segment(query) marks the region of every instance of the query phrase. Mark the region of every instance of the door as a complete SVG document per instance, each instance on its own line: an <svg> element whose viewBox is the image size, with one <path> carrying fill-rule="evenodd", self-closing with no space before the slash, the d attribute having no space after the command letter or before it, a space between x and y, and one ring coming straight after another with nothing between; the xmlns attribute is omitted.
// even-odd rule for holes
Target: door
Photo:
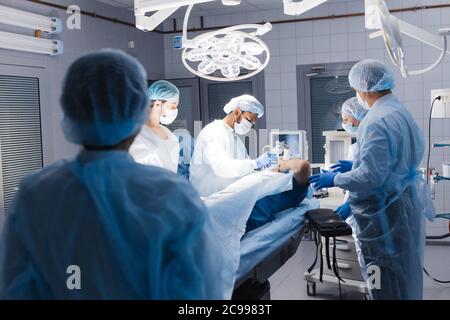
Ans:
<svg viewBox="0 0 450 320"><path fill-rule="evenodd" d="M309 150L309 159L315 164L324 163L325 152L324 148L325 142L324 131L342 129L341 106L348 99L355 96L355 93L348 83L348 75L352 67L357 62L347 62L345 63L335 63L319 65L305 65L297 66L299 130L307 130L310 147Z"/></svg>
<svg viewBox="0 0 450 320"><path fill-rule="evenodd" d="M43 117L41 111L44 102L48 107L48 82L42 68L13 66L0 64L0 228L3 223L4 217L10 207L14 197L17 192L22 178L27 175L43 168L45 162L44 155L43 136L50 138L51 130L51 118ZM48 126L44 135L42 128L44 122Z"/></svg>
<svg viewBox="0 0 450 320"><path fill-rule="evenodd" d="M252 95L265 105L265 88L264 73L262 72L256 76L241 81L227 82L217 82L201 79L202 113L202 121L203 127L217 119L223 119L226 115L223 109L226 104L233 98L242 95L247 94ZM267 143L267 133L262 129L266 129L266 113L264 116L258 120L254 129L245 136L240 137L244 143L248 153L251 158L256 158L261 150Z"/></svg>
<svg viewBox="0 0 450 320"><path fill-rule="evenodd" d="M202 121L204 126L212 122L217 119L223 119L226 115L223 110L224 106L233 98L242 95L247 94L252 95L258 99L264 106L265 102L265 94L264 73L263 72L251 78L240 81L228 82L217 82L201 79L202 111ZM257 130L266 128L266 115L259 119L255 128Z"/></svg>
<svg viewBox="0 0 450 320"><path fill-rule="evenodd" d="M183 79L167 80L177 86L180 91L179 113L176 121L172 125L168 126L171 131L175 131L177 129L184 129L188 130L192 137L194 134L194 125L195 121L201 121L200 88L199 79L196 78L192 79Z"/></svg>

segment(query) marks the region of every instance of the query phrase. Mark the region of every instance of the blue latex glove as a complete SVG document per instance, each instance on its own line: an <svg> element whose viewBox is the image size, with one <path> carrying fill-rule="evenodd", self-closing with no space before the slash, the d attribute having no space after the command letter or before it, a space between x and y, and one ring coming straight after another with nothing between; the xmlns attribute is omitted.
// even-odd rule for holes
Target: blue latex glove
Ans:
<svg viewBox="0 0 450 320"><path fill-rule="evenodd" d="M346 220L351 214L351 208L349 202L347 201L342 205L337 208L335 212L341 219Z"/></svg>
<svg viewBox="0 0 450 320"><path fill-rule="evenodd" d="M334 172L345 173L351 171L353 166L353 161L343 160L339 160L337 164L334 164L331 168Z"/></svg>
<svg viewBox="0 0 450 320"><path fill-rule="evenodd" d="M263 167L268 167L273 163L275 162L277 158L275 154L265 153L256 160L257 168L258 169L265 168Z"/></svg>
<svg viewBox="0 0 450 320"><path fill-rule="evenodd" d="M310 177L309 176L308 182L313 185L316 190L319 190L325 188L333 187L334 185L334 179L338 172L335 172L332 171L321 174L314 175Z"/></svg>

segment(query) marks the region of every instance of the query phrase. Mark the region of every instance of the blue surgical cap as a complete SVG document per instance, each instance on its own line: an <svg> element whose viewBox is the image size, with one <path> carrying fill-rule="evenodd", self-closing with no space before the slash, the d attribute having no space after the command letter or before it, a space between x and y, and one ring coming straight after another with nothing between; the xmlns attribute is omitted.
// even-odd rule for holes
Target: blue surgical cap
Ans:
<svg viewBox="0 0 450 320"><path fill-rule="evenodd" d="M360 62L353 66L350 72L349 76L349 80L351 87L358 91L363 92L377 92L394 89L395 85L395 81L393 75L386 65L382 62L377 60L367 59Z"/></svg>
<svg viewBox="0 0 450 320"><path fill-rule="evenodd" d="M243 95L232 99L224 108L224 112L228 114L232 112L237 108L244 112L250 112L256 114L260 119L264 114L264 108L262 104L254 97L250 95Z"/></svg>
<svg viewBox="0 0 450 320"><path fill-rule="evenodd" d="M342 107L342 114L346 114L360 121L364 118L368 111L361 106L356 97L353 97L344 102L343 106Z"/></svg>
<svg viewBox="0 0 450 320"><path fill-rule="evenodd" d="M62 108L64 112L63 129L66 137L69 141L79 144L91 146L113 146L137 133L142 125L146 121L149 102L147 91L147 78L145 70L141 64L135 59L121 51L117 50L106 49L98 52L88 54L75 61L70 67L64 80L61 101Z"/></svg>
<svg viewBox="0 0 450 320"><path fill-rule="evenodd" d="M151 85L148 91L150 100L162 100L175 103L178 104L179 102L179 98L180 94L179 90L176 86L169 82L164 80L159 80L161 81L157 81Z"/></svg>

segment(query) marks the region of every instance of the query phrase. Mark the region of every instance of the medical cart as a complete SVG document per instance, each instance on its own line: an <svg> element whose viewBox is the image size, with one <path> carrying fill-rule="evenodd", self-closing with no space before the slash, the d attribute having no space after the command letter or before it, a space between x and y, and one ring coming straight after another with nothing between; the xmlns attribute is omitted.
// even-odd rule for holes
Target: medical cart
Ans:
<svg viewBox="0 0 450 320"><path fill-rule="evenodd" d="M308 296L316 296L317 292L317 283L321 283L333 285L353 291L361 293L364 299L368 300L368 289L362 277L357 255L356 248L353 236L341 236L336 238L336 259L340 277L345 281L339 281L333 270L328 269L326 262L325 251L322 252L322 259L324 263L323 269L322 282L320 282L320 269L316 268L310 272L305 271L304 278L307 283L307 292ZM334 188L329 190L329 197L320 199L321 208L334 210L345 201L345 197L341 190ZM329 248L332 253L334 245L333 239L330 239ZM322 245L325 249L325 239L322 237Z"/></svg>

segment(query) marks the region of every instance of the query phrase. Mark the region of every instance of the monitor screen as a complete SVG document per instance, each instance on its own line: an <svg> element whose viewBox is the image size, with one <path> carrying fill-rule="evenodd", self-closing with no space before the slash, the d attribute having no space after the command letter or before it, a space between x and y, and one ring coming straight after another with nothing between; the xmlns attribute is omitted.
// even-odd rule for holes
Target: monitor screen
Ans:
<svg viewBox="0 0 450 320"><path fill-rule="evenodd" d="M305 154L308 150L305 150L305 143L304 139L306 139L306 135L304 131L297 131L289 132L276 131L272 132L271 143L272 147L275 147L277 142L278 141L283 143L289 147L291 157L298 158L307 159L309 155Z"/></svg>
<svg viewBox="0 0 450 320"><path fill-rule="evenodd" d="M300 157L301 155L300 145L299 140L300 136L297 134L281 134L283 135L279 135L279 137L278 141L283 142L288 145L290 150L291 150L291 156L294 157Z"/></svg>

